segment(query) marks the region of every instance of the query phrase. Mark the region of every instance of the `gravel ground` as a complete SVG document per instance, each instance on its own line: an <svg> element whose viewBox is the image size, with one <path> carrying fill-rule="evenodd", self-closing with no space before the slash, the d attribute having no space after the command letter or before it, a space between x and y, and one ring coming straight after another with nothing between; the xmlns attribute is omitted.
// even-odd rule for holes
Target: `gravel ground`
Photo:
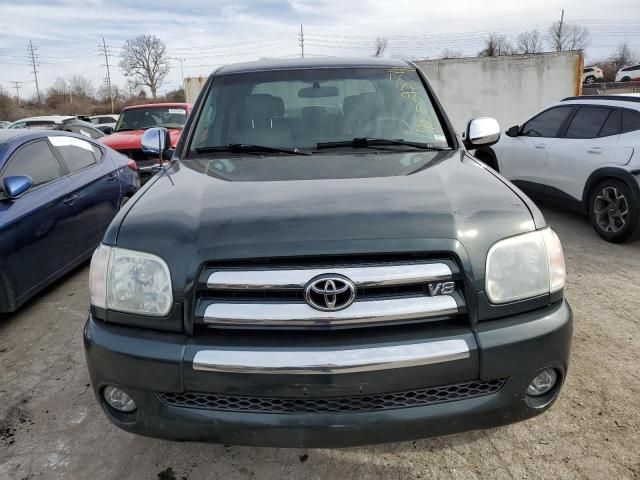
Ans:
<svg viewBox="0 0 640 480"><path fill-rule="evenodd" d="M640 477L640 249L640 242L630 245L612 245L599 240L584 218L545 208L545 214L564 242L569 274L566 293L576 315L571 368L562 396L549 412L526 422L502 428L421 441L364 448L333 450L270 449L228 447L204 444L181 444L133 436L111 426L100 410L89 385L82 347L82 329L88 304L87 265L75 272L13 315L0 318L0 479L132 479L191 480L201 479L370 478L492 478L619 479Z"/></svg>

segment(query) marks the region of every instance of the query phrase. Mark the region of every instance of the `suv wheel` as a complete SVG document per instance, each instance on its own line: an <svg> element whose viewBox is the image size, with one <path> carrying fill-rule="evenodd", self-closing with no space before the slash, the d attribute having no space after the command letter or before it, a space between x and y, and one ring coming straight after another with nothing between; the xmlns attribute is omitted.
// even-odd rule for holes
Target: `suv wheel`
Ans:
<svg viewBox="0 0 640 480"><path fill-rule="evenodd" d="M631 80L631 78L627 76L623 77L621 80L622 82L626 82Z"/></svg>
<svg viewBox="0 0 640 480"><path fill-rule="evenodd" d="M589 201L589 216L596 232L604 239L610 242L619 243L635 240L640 234L640 208L632 202L632 192L626 183L615 179L607 179L600 183L592 190Z"/></svg>
<svg viewBox="0 0 640 480"><path fill-rule="evenodd" d="M595 83L596 79L595 76L589 75L591 76L586 77L585 82L583 83L587 84L591 84Z"/></svg>

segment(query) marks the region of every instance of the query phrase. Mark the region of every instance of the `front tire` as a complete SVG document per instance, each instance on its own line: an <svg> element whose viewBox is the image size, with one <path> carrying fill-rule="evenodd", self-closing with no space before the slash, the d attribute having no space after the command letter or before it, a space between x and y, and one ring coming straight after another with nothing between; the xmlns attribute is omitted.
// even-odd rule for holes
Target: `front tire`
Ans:
<svg viewBox="0 0 640 480"><path fill-rule="evenodd" d="M604 240L615 243L622 243L632 241L640 237L640 206L634 203L631 189L625 182L615 179L606 179L594 187L590 194L588 211L590 219L595 230Z"/></svg>
<svg viewBox="0 0 640 480"><path fill-rule="evenodd" d="M627 82L631 80L631 78L627 76L624 77L620 80L623 82Z"/></svg>
<svg viewBox="0 0 640 480"><path fill-rule="evenodd" d="M595 76L591 76L593 75L586 77L585 82L583 83L588 84L592 84L596 82L596 80Z"/></svg>

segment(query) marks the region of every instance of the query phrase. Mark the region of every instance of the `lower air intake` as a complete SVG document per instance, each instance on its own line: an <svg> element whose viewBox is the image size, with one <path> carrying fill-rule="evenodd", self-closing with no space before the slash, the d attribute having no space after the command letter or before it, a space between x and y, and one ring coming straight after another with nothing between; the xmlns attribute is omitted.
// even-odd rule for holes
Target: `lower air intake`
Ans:
<svg viewBox="0 0 640 480"><path fill-rule="evenodd" d="M370 395L361 395L342 397L311 398L307 397L288 398L280 397L251 397L189 392L183 393L157 393L161 400L170 406L221 411L288 414L365 412L424 406L483 396L499 392L507 379L499 379L490 381L474 381L401 392Z"/></svg>

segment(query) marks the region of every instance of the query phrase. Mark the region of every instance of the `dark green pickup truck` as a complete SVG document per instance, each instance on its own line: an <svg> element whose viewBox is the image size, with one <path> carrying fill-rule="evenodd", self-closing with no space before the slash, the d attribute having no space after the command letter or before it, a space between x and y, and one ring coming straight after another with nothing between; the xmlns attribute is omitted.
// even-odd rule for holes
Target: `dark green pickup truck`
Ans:
<svg viewBox="0 0 640 480"><path fill-rule="evenodd" d="M497 141L501 132L495 119L471 119L463 138L457 136L423 74L410 62L366 58L268 61L222 67L211 75L192 111L175 151L164 128L148 129L142 147L159 159L158 173L119 211L94 255L90 272L91 306L84 333L87 362L95 394L110 421L129 432L168 439L266 446L335 447L406 440L508 424L541 414L556 400L567 372L572 331L572 312L563 295L565 270L562 246L536 206L517 188L466 152Z"/></svg>

